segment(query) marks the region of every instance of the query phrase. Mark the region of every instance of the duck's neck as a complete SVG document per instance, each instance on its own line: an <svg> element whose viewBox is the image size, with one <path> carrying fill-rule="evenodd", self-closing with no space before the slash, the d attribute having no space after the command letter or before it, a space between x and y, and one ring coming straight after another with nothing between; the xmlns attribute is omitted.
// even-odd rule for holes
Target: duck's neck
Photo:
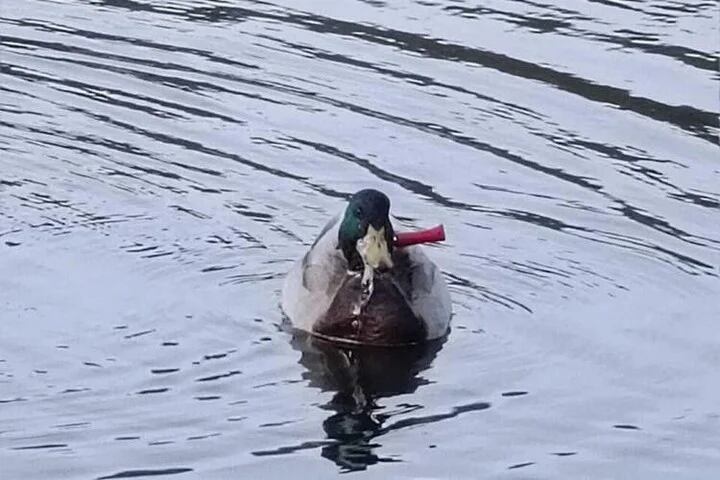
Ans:
<svg viewBox="0 0 720 480"><path fill-rule="evenodd" d="M357 242L361 237L361 228L359 220L351 216L346 215L340 226L338 236L338 244L348 264L348 269L355 271L363 271L363 262L356 248Z"/></svg>
<svg viewBox="0 0 720 480"><path fill-rule="evenodd" d="M370 262L374 269L380 266L391 268L392 264L390 257L392 253L394 237L394 230L388 218L368 225L352 216L346 216L339 227L338 238L338 247L342 252L348 264L348 269L354 271L362 271L365 263L368 259L364 260L358 251L358 243L363 237L375 250L375 256L381 255L382 259L373 257Z"/></svg>

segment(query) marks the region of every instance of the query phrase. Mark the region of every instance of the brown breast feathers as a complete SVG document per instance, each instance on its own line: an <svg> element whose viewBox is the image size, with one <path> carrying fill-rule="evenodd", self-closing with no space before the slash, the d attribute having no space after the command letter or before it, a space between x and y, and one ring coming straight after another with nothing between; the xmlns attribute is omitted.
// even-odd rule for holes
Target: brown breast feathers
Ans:
<svg viewBox="0 0 720 480"><path fill-rule="evenodd" d="M405 345L423 342L426 338L426 331L423 322L414 315L403 295L387 274L375 275L372 297L358 317L352 314L360 295L361 289L359 276L346 276L325 316L317 322L313 328L313 332L324 337L372 345Z"/></svg>

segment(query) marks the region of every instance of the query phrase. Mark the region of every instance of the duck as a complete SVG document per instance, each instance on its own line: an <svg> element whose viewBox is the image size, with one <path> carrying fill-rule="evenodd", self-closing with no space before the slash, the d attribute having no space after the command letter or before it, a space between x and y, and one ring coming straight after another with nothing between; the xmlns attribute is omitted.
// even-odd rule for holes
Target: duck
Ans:
<svg viewBox="0 0 720 480"><path fill-rule="evenodd" d="M395 247L395 231L390 218L390 199L383 193L374 189L363 189L351 196L343 213L336 215L327 223L304 256L295 262L285 279L281 295L281 308L293 327L329 341L361 345L386 346L402 346L419 344L445 337L449 331L452 309L448 287L440 270L419 245Z"/></svg>

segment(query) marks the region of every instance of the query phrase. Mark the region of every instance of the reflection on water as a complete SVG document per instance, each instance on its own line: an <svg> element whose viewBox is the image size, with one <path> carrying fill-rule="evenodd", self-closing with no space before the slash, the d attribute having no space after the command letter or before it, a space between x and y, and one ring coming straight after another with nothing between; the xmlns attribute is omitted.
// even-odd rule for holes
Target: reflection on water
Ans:
<svg viewBox="0 0 720 480"><path fill-rule="evenodd" d="M374 478L494 478L502 475L544 478L621 477L694 480L720 471L717 319L720 315L720 191L718 102L720 35L716 2L651 1L501 0L481 4L453 1L255 1L26 0L0 3L0 475L10 478L127 478L170 475L180 478L287 477L288 471L312 478L334 477L339 470ZM286 333L277 300L283 276L351 193L369 186L387 193L400 230L445 223L448 240L427 250L444 272L453 297L453 331L444 344L406 350L343 349Z"/></svg>
<svg viewBox="0 0 720 480"><path fill-rule="evenodd" d="M445 338L422 345L392 348L382 348L366 346L342 346L296 331L291 342L294 348L301 352L300 363L309 370L303 377L308 380L311 387L337 392L329 404L345 410L360 411L375 408L375 399L414 392L418 387L427 383L419 374L429 367L445 341Z"/></svg>
<svg viewBox="0 0 720 480"><path fill-rule="evenodd" d="M376 452L381 446L378 437L385 433L383 425L393 416L385 412L377 400L386 397L414 392L419 386L428 382L418 375L427 369L444 343L443 339L421 346L390 348L341 346L319 339L295 329L292 340L292 347L302 353L299 361L307 370L303 375L311 387L333 392L331 400L320 407L332 413L321 424L329 440L318 445L303 445L310 448L320 446L322 456L334 462L344 470L364 470L367 466L384 461L397 461L392 458L379 456ZM293 447L282 447L272 451L256 451L255 455L271 455L293 451ZM415 409L409 406L404 411L410 412Z"/></svg>
<svg viewBox="0 0 720 480"><path fill-rule="evenodd" d="M283 454L301 449L320 447L322 456L334 462L344 471L362 470L379 462L397 462L402 460L389 456L381 456L382 436L394 430L418 425L429 424L454 417L460 414L490 408L490 403L479 402L454 408L451 413L425 416L412 416L395 422L392 418L400 414L406 415L422 409L422 405L412 404L403 404L391 412L378 401L386 397L413 393L419 387L428 383L420 374L430 366L445 342L445 337L423 345L389 348L362 346L341 346L295 330L292 339L293 348L301 352L300 362L307 370L303 375L309 386L334 393L331 400L319 408L332 412L323 422L322 426L329 441L285 447L269 451L254 451L254 455L263 456Z"/></svg>

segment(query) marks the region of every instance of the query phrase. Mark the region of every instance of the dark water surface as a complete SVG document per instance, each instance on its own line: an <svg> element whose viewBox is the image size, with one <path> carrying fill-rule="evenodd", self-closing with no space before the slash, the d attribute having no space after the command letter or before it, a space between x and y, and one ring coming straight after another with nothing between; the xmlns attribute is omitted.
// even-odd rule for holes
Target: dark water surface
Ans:
<svg viewBox="0 0 720 480"><path fill-rule="evenodd" d="M716 479L720 464L720 153L718 145L718 2L569 0L272 2L99 0L95 1L3 0L0 7L0 475L1 479L199 478L326 478L353 469L359 478L581 478ZM281 278L348 194L368 185L385 191L407 229L444 222L450 239L429 251L450 281L456 315L447 342L413 350L344 352L287 332L278 305Z"/></svg>

